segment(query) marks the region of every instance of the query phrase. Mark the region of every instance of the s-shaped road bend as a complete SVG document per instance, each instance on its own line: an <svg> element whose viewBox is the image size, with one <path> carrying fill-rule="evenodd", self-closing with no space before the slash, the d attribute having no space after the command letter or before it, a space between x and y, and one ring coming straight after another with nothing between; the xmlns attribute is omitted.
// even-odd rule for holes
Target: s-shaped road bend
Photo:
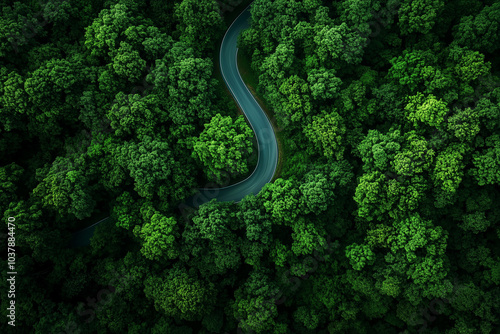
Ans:
<svg viewBox="0 0 500 334"><path fill-rule="evenodd" d="M249 194L257 194L263 188L265 184L271 181L276 170L279 154L277 140L271 123L267 116L253 96L243 81L237 67L237 40L240 33L249 27L250 13L250 6L248 6L235 20L226 32L221 45L220 54L220 69L225 82L231 93L248 120L256 136L258 148L258 161L255 169L251 175L244 180L233 185L221 188L207 189L199 189L199 193L192 197L187 201L187 205L196 207L215 198L219 201L233 201L238 202L244 197Z"/></svg>
<svg viewBox="0 0 500 334"><path fill-rule="evenodd" d="M240 33L249 27L250 13L250 6L248 6L235 20L226 32L221 45L220 54L220 67L223 78L233 97L247 118L256 136L258 149L258 161L255 169L249 177L233 185L221 188L203 188L196 194L186 200L185 205L192 207L197 207L215 198L219 201L233 201L238 202L249 194L258 194L263 187L272 180L276 170L279 154L277 140L271 122L243 81L237 67L237 40ZM71 243L73 247L88 245L95 229L98 224L108 219L109 217L75 233Z"/></svg>

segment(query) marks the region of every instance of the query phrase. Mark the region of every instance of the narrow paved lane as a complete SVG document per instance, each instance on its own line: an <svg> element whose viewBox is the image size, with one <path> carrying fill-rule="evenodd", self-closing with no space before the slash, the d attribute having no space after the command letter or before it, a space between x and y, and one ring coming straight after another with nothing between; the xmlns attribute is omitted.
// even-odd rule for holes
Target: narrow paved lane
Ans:
<svg viewBox="0 0 500 334"><path fill-rule="evenodd" d="M220 66L222 74L226 84L240 107L246 116L257 138L258 148L258 162L256 167L252 174L246 179L236 184L227 187L215 189L200 189L200 193L191 198L187 201L187 205L194 206L198 206L214 198L220 201L239 201L248 194L256 194L262 189L264 185L272 180L277 166L278 158L278 147L276 137L271 124L267 116L246 86L239 73L237 65L237 39L241 32L249 27L250 13L250 7L249 5L232 24L227 31L223 40L220 51Z"/></svg>
<svg viewBox="0 0 500 334"><path fill-rule="evenodd" d="M246 179L236 184L227 187L211 189L199 189L198 193L186 200L185 204L191 207L196 207L215 198L219 201L239 201L248 194L257 194L273 177L278 163L278 147L276 137L269 119L246 86L239 73L237 65L237 37L245 29L249 27L250 13L250 5L239 15L226 32L220 50L220 67L225 82L238 104L245 114L256 136L258 145L258 163L252 174ZM71 242L72 247L90 245L90 240L97 225L109 218L106 218L88 227L75 233Z"/></svg>

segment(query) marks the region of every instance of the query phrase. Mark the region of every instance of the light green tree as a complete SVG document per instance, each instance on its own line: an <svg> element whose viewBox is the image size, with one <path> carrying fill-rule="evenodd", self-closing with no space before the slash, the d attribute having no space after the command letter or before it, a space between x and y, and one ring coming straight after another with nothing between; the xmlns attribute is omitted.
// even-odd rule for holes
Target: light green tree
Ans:
<svg viewBox="0 0 500 334"><path fill-rule="evenodd" d="M236 177L248 173L248 163L247 159L253 150L252 143L253 132L247 124L243 116L238 116L235 121L229 116L224 117L217 113L208 124L205 124L205 128L198 137L193 139L193 150L192 157L201 162L207 169L206 173L208 178L217 182L222 182L223 178L223 173L226 172Z"/></svg>

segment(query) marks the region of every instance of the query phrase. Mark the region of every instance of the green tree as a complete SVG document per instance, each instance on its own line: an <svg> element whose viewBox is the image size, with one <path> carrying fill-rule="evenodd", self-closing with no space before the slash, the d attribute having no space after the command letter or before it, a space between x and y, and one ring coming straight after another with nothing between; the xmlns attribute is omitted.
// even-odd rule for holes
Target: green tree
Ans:
<svg viewBox="0 0 500 334"><path fill-rule="evenodd" d="M242 227L239 222L234 219L236 215L231 203L223 202L219 203L214 198L213 200L200 206L199 210L192 219L192 224L186 227L183 233L183 239L184 243L181 258L187 261L188 259L191 266L198 268L204 276L208 276L216 274L221 275L229 275L228 270L237 270L241 264L241 256L239 250L241 242L234 231Z"/></svg>
<svg viewBox="0 0 500 334"><path fill-rule="evenodd" d="M343 119L335 110L329 113L328 112L320 116L313 116L312 121L308 126L304 127L304 133L327 158L334 158L341 161L344 152L343 141L343 136L345 135L346 129Z"/></svg>
<svg viewBox="0 0 500 334"><path fill-rule="evenodd" d="M326 100L334 98L339 89L339 88L342 83L341 79L335 76L336 71L332 69L328 70L324 68L318 69L311 69L308 73L308 81L310 85L311 94L314 99L319 100Z"/></svg>
<svg viewBox="0 0 500 334"><path fill-rule="evenodd" d="M363 169L365 172L377 170L384 173L390 169L390 164L396 155L400 152L403 139L399 130L392 130L385 134L381 133L377 130L369 130L368 133L357 147L359 153L364 164Z"/></svg>
<svg viewBox="0 0 500 334"><path fill-rule="evenodd" d="M170 259L175 259L178 255L179 251L176 239L180 236L177 230L177 223L174 217L167 217L150 207L144 206L140 210L144 212L143 216L146 223L141 227L136 224L133 233L142 240L142 244L141 253L147 258L151 260L159 260L163 258Z"/></svg>
<svg viewBox="0 0 500 334"><path fill-rule="evenodd" d="M480 131L480 115L476 112L469 108L459 109L451 116L448 119L447 129L458 139L462 142L466 142L471 143Z"/></svg>
<svg viewBox="0 0 500 334"><path fill-rule="evenodd" d="M127 137L134 134L141 139L144 136L154 136L156 132L161 132L157 125L167 120L167 113L160 108L160 104L156 95L150 94L142 97L138 94L131 94L127 95L120 91L116 96L114 101L106 116L109 119L111 128L114 130L115 135L122 137Z"/></svg>
<svg viewBox="0 0 500 334"><path fill-rule="evenodd" d="M277 109L275 111L278 116L280 126L286 126L292 123L297 123L302 121L311 113L312 109L309 86L306 81L296 75L293 75L284 81L279 88L278 93L275 94L276 98Z"/></svg>
<svg viewBox="0 0 500 334"><path fill-rule="evenodd" d="M334 189L336 185L334 180L328 176L331 176L319 170L314 170L307 173L304 177L299 187L301 193L304 199L305 204L310 212L317 214L319 214L323 211L327 210L331 204L334 197Z"/></svg>
<svg viewBox="0 0 500 334"><path fill-rule="evenodd" d="M0 67L0 104L2 107L2 111L0 114L0 119L3 125L2 130L9 132L16 130L25 130L25 124L22 123L26 120L26 115L29 111L30 106L28 102L29 99L24 87L25 78L15 71L10 71L4 67Z"/></svg>
<svg viewBox="0 0 500 334"><path fill-rule="evenodd" d="M418 128L418 121L430 126L439 127L444 121L444 117L448 114L449 110L446 103L431 94L426 97L420 93L416 95L408 98L408 103L405 108L406 116L410 122L413 122L414 127Z"/></svg>
<svg viewBox="0 0 500 334"><path fill-rule="evenodd" d="M462 145L451 145L437 155L434 169L432 176L435 186L439 194L446 194L446 197L451 196L455 194L462 180L464 172L464 166L463 162L465 151L465 147Z"/></svg>
<svg viewBox="0 0 500 334"><path fill-rule="evenodd" d="M0 211L2 214L6 210L10 203L15 201L19 198L17 194L19 187L18 185L21 177L23 175L24 169L15 163L11 163L3 167L0 167L0 190L1 188L0 197Z"/></svg>
<svg viewBox="0 0 500 334"><path fill-rule="evenodd" d="M193 50L184 43L178 42L172 46L167 55L165 60L158 60L155 67L152 71L152 82L154 86L153 92L160 97L165 109L168 110L169 117L175 125L189 125L195 123L200 119L208 122L215 113L212 106L215 96L213 89L218 81L212 78L213 64L211 59L207 58L196 58L193 54ZM192 134L188 133L183 135L185 136ZM181 129L184 127L177 127Z"/></svg>
<svg viewBox="0 0 500 334"><path fill-rule="evenodd" d="M274 297L278 292L278 287L265 273L252 271L244 284L235 291L235 299L231 306L234 314L234 318L239 319L238 326L245 331L252 331L261 332L272 329L275 324L275 319L278 315L277 306L274 301Z"/></svg>
<svg viewBox="0 0 500 334"><path fill-rule="evenodd" d="M140 142L125 142L123 145L116 147L115 154L119 164L126 170L134 182L134 190L143 198L151 199L157 196L165 207L171 206L173 201L177 201L183 199L186 195L194 186L194 181L189 167L182 163L180 159L176 159L168 142L155 137L144 136Z"/></svg>
<svg viewBox="0 0 500 334"><path fill-rule="evenodd" d="M134 25L133 15L129 7L130 2L127 4L121 2L111 6L110 9L104 9L99 12L99 16L95 18L91 25L85 28L85 36L84 45L90 52L93 57L109 59L114 52L120 47L119 37L129 26Z"/></svg>
<svg viewBox="0 0 500 334"><path fill-rule="evenodd" d="M482 213L478 211L473 213L463 215L462 222L459 226L466 231L469 231L475 233L485 232L490 226L491 222L486 218L484 210Z"/></svg>
<svg viewBox="0 0 500 334"><path fill-rule="evenodd" d="M178 28L182 34L181 36L181 40L185 41L191 46L203 52L204 50L212 51L215 45L213 42L213 37L222 32L222 18L219 14L217 2L212 0L203 0L199 1L193 0L184 0L175 6L175 17L179 20L180 24Z"/></svg>
<svg viewBox="0 0 500 334"><path fill-rule="evenodd" d="M402 297L415 305L425 298L443 298L452 291L452 284L447 278L448 272L446 251L448 234L442 227L433 225L430 221L421 218L417 213L407 218L395 221L391 226L379 225L369 230L363 247L367 246L374 251L376 258L371 268L380 275L374 274L376 281L375 286L381 293L391 295L398 290L403 293ZM353 259L373 259L373 254L357 245L353 246L348 251ZM365 266L362 271L371 270ZM366 255L356 255L357 253ZM384 255L379 257L378 254Z"/></svg>
<svg viewBox="0 0 500 334"><path fill-rule="evenodd" d="M32 193L42 202L44 206L52 209L63 217L68 214L72 214L79 219L90 217L96 204L93 198L91 189L88 184L88 179L84 177L82 171L74 169L71 165L72 162L67 158L57 157L54 161L52 165L40 170L40 175L41 181Z"/></svg>
<svg viewBox="0 0 500 334"><path fill-rule="evenodd" d="M147 297L153 301L157 310L169 316L182 320L187 320L191 321L200 320L205 315L211 312L213 308L216 291L213 283L204 281L199 279L196 274L189 272L181 266L177 266L166 271L160 275L152 275L147 278L144 283L144 291Z"/></svg>
<svg viewBox="0 0 500 334"><path fill-rule="evenodd" d="M437 19L440 15L444 8L445 3L441 0L420 0L416 1L404 0L398 12L399 18L399 25L402 35L407 35L416 32L423 34L428 34L435 24Z"/></svg>
<svg viewBox="0 0 500 334"><path fill-rule="evenodd" d="M470 174L474 177L479 186L483 186L487 184L500 184L500 135L494 135L487 138L485 142L487 148L473 154L473 162L474 168L470 169Z"/></svg>
<svg viewBox="0 0 500 334"><path fill-rule="evenodd" d="M271 215L277 224L284 224L288 225L293 223L304 206L303 199L300 195L300 191L296 180L292 178L286 180L279 178L272 183L267 183L258 195L262 198L264 209L265 207L267 213Z"/></svg>
<svg viewBox="0 0 500 334"><path fill-rule="evenodd" d="M293 230L292 236L293 240L292 246L292 250L295 255L312 255L314 251L325 248L326 244L325 232L320 228L316 227L312 222L306 222L305 218L300 217L292 226Z"/></svg>
<svg viewBox="0 0 500 334"><path fill-rule="evenodd" d="M454 67L454 71L458 78L459 79L466 82L469 82L483 76L487 75L490 71L491 67L491 63L484 61L485 56L477 51L470 50L467 48L462 48L455 44L450 50L449 58L453 60L456 65Z"/></svg>
<svg viewBox="0 0 500 334"><path fill-rule="evenodd" d="M498 31L499 27L498 22L500 15L500 3L496 2L489 6L484 6L478 14L462 17L454 32L454 39L460 44L475 50L483 52L494 53L498 48L499 35Z"/></svg>
<svg viewBox="0 0 500 334"><path fill-rule="evenodd" d="M375 254L368 245L359 245L355 243L350 245L346 249L346 255L349 260L352 267L356 270L361 270L367 265L372 265L375 260Z"/></svg>
<svg viewBox="0 0 500 334"><path fill-rule="evenodd" d="M146 55L147 59L161 59L168 51L171 47L173 43L172 37L166 34L161 32L157 27L153 26L148 26L146 32L147 30L147 36L141 42L142 46L144 47L144 51ZM162 3L159 1L153 1L153 3L158 4ZM154 13L161 16L164 13ZM166 4L167 6L170 4Z"/></svg>
<svg viewBox="0 0 500 334"><path fill-rule="evenodd" d="M248 195L240 201L238 206L239 210L236 214L239 220L243 222L246 232L246 238L250 241L258 241L264 244L269 244L272 240L272 232L271 228L273 223L268 214L267 215L262 205L260 198L252 194Z"/></svg>
<svg viewBox="0 0 500 334"><path fill-rule="evenodd" d="M193 150L192 157L201 162L207 169L206 173L209 179L221 184L223 177L223 173L227 172L235 176L243 175L249 172L247 159L253 150L251 138L252 140L253 134L242 115L234 121L228 116L224 117L217 113L205 127L198 137L193 139Z"/></svg>
<svg viewBox="0 0 500 334"><path fill-rule="evenodd" d="M24 83L24 88L28 96L28 101L32 102L35 106L29 109L29 126L30 132L44 136L51 135L55 135L62 132L62 127L58 122L64 120L67 124L72 125L77 118L76 112L78 101L76 96L80 89L79 85L84 79L81 70L81 65L73 63L65 59L52 59L43 64L42 66L31 73Z"/></svg>
<svg viewBox="0 0 500 334"><path fill-rule="evenodd" d="M136 82L140 77L146 65L146 61L140 57L139 51L133 49L131 45L126 42L122 41L119 48L117 49L116 54L113 59L113 68L118 75L125 78L131 82Z"/></svg>
<svg viewBox="0 0 500 334"><path fill-rule="evenodd" d="M363 47L366 41L360 34L350 29L346 23L342 22L340 25L328 26L318 26L316 35L314 37L314 41L316 45L316 49L315 50L321 65L339 68L340 64L339 60L343 60L348 64L357 64L361 61L363 54Z"/></svg>
<svg viewBox="0 0 500 334"><path fill-rule="evenodd" d="M395 57L388 62L392 65L387 74L387 78L391 80L397 85L401 85L402 88L413 94L418 92L422 87L424 93L430 93L435 90L447 88L453 83L450 77L437 66L437 56L430 50L404 50L401 55Z"/></svg>

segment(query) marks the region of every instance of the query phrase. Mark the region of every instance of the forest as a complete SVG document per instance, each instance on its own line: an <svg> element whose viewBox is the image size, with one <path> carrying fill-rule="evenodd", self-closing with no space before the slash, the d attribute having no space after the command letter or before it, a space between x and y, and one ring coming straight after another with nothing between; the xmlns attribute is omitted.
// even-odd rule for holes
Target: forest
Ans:
<svg viewBox="0 0 500 334"><path fill-rule="evenodd" d="M79 334L94 333L208 334L212 333L383 334L500 334L500 56L500 0L210 0L0 0L0 242L2 265L0 287L1 333ZM220 202L214 199L198 207L185 206L185 200L207 185L223 186L245 179L256 166L254 133L224 84L219 67L219 47L229 25L251 2L251 26L238 37L238 60L246 81L272 120L280 146L280 161L275 178L256 195L250 194L239 202ZM109 216L97 226L88 246L71 246L74 233ZM15 291L11 277L15 265ZM15 300L15 317L9 309Z"/></svg>

